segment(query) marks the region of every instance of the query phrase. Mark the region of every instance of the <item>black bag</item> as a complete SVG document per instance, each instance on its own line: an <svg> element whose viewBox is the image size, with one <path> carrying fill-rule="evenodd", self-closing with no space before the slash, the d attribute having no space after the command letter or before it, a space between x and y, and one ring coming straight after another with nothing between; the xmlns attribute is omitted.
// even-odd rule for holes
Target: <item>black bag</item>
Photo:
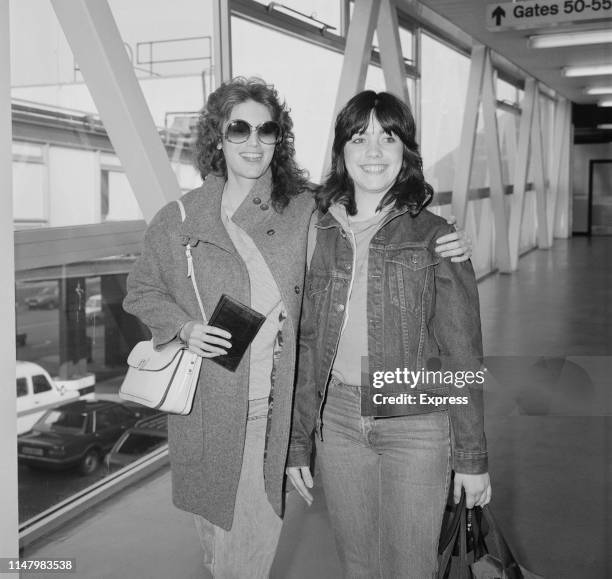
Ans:
<svg viewBox="0 0 612 579"><path fill-rule="evenodd" d="M488 506L465 509L465 494L462 490L461 502L454 506L451 492L444 517L438 549L438 579L543 579L542 577L527 570L517 562L501 532Z"/></svg>

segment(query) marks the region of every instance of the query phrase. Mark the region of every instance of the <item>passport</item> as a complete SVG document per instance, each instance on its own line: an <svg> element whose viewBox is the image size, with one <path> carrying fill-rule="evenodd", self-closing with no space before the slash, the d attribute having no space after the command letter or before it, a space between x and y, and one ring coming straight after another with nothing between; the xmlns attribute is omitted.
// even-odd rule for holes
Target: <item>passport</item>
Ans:
<svg viewBox="0 0 612 579"><path fill-rule="evenodd" d="M223 293L207 324L226 330L231 333L231 347L226 354L210 358L214 362L233 372L235 371L252 341L265 321L265 316L231 297Z"/></svg>

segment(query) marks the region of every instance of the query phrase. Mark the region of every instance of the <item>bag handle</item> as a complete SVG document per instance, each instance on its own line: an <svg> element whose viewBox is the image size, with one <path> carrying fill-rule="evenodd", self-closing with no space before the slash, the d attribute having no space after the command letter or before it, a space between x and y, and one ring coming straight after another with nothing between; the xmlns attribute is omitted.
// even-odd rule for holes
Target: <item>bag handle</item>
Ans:
<svg viewBox="0 0 612 579"><path fill-rule="evenodd" d="M448 524L441 534L438 552L439 552L438 579L448 577L449 567L453 551L458 539L459 539L460 557L465 560L467 547L465 543L466 524L465 517L465 507L466 499L464 489L462 489L462 495L459 503L453 506L452 517L449 519Z"/></svg>
<svg viewBox="0 0 612 579"><path fill-rule="evenodd" d="M187 275L191 280L203 320L206 325L208 323L197 284L194 273L193 262L191 251L191 246L188 242L185 248L185 253L187 261ZM177 202L181 216L181 221L184 222L186 218L186 212L182 200L178 199Z"/></svg>

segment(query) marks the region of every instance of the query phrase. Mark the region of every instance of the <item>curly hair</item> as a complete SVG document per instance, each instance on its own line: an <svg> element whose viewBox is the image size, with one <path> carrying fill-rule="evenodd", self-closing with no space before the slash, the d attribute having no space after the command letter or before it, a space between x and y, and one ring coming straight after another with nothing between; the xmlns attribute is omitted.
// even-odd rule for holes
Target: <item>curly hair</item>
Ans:
<svg viewBox="0 0 612 579"><path fill-rule="evenodd" d="M416 216L423 208L429 204L433 196L433 188L425 181L422 168L422 160L415 137L416 131L415 121L408 106L391 93L366 90L352 97L338 115L336 120L330 173L316 195L317 206L325 213L333 202L345 205L348 215L355 215L357 211L354 193L354 183L347 170L344 158L344 145L356 135L367 131L373 113L385 132L395 134L403 144L403 158L400 170L394 184L381 200L378 209L395 202L397 208L406 207L411 216Z"/></svg>
<svg viewBox="0 0 612 579"><path fill-rule="evenodd" d="M207 102L199 115L196 140L194 147L194 163L202 178L210 173L227 178L227 167L223 152L216 147L222 139L223 124L230 117L233 107L247 101L253 101L263 105L268 109L273 120L279 123L282 129L282 141L276 145L271 163L272 179L271 201L275 210L280 213L289 203L291 199L307 188L307 173L298 167L295 158L293 123L286 104L280 100L277 90L272 86L265 83L262 79L238 77L223 84L208 96Z"/></svg>

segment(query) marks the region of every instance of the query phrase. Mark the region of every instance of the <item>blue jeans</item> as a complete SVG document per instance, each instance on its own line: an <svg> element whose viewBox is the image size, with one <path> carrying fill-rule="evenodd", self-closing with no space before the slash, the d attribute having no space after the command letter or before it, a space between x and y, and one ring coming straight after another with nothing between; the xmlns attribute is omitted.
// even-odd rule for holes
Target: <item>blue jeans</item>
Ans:
<svg viewBox="0 0 612 579"><path fill-rule="evenodd" d="M378 578L426 579L434 576L437 566L437 546L450 478L450 438L448 413L444 411L400 417L384 418L362 417L360 413L360 387L345 385L332 377L323 413L322 440L317 436L317 458L336 544L345 577L369 579Z"/></svg>
<svg viewBox="0 0 612 579"><path fill-rule="evenodd" d="M234 511L234 518L232 527L228 532L198 515L193 515L204 553L204 565L214 579L267 579L273 562L282 526L282 520L274 511L268 500L264 486L263 469L264 452L268 404L266 398L250 402L242 466Z"/></svg>

